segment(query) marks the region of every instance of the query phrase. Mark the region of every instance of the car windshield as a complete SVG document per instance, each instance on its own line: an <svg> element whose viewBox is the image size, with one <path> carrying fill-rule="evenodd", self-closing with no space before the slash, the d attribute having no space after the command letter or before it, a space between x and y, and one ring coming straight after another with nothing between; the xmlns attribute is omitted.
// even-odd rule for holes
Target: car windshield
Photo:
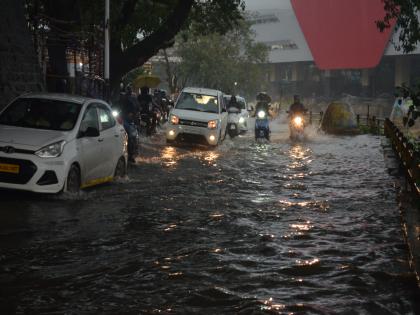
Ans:
<svg viewBox="0 0 420 315"><path fill-rule="evenodd" d="M204 94L189 93L183 92L180 97L177 103L176 108L178 109L191 110L203 112L215 113L219 113L219 109L217 96L206 95Z"/></svg>
<svg viewBox="0 0 420 315"><path fill-rule="evenodd" d="M51 130L68 131L73 129L74 127L82 105L67 101L63 101L39 98L21 98L16 100L0 114L0 124L12 126L41 129Z"/></svg>

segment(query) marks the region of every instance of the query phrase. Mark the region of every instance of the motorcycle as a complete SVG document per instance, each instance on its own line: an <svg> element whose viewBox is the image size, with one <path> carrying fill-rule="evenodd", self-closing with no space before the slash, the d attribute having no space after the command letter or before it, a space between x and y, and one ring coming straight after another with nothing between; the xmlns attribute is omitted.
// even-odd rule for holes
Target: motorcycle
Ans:
<svg viewBox="0 0 420 315"><path fill-rule="evenodd" d="M240 131L239 128L240 118L241 120L239 108L231 107L228 110L228 119L227 128L229 136L232 138L239 135Z"/></svg>
<svg viewBox="0 0 420 315"><path fill-rule="evenodd" d="M150 112L148 113L140 113L140 117L139 121L140 125L140 132L146 135L147 136L151 136L151 135L156 133L157 131L157 127L160 123L162 119L162 114L160 110L157 106L153 106Z"/></svg>
<svg viewBox="0 0 420 315"><path fill-rule="evenodd" d="M305 136L305 132L304 132L306 124L306 122L303 113L294 113L289 116L290 117L289 126L290 135L290 139L294 141L299 141L304 140Z"/></svg>
<svg viewBox="0 0 420 315"><path fill-rule="evenodd" d="M265 139L270 140L270 132L268 114L267 112L263 110L259 110L256 117L255 122L255 138L256 140L261 139Z"/></svg>

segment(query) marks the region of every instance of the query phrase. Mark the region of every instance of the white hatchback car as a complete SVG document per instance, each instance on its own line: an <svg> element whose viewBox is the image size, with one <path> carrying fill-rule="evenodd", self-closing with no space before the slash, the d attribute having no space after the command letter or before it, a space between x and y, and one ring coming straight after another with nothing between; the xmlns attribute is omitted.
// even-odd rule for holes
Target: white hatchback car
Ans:
<svg viewBox="0 0 420 315"><path fill-rule="evenodd" d="M224 104L223 93L217 90L201 88L184 88L179 96L175 105L171 111L166 130L166 137L168 144L177 141L199 143L214 146L218 144L224 139L226 134L227 120L228 115Z"/></svg>
<svg viewBox="0 0 420 315"><path fill-rule="evenodd" d="M85 98L71 95L44 93L40 94L29 94L18 97L0 112L0 188L23 190L44 193L56 193L63 191L77 192L79 189L110 181L116 176L125 176L127 167L127 135L122 125L116 121L108 104L101 100Z"/></svg>

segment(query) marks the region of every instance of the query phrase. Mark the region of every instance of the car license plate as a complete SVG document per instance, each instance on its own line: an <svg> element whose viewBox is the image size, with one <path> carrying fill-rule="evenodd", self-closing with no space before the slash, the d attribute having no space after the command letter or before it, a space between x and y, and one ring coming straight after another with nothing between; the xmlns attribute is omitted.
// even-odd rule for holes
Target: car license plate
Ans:
<svg viewBox="0 0 420 315"><path fill-rule="evenodd" d="M20 168L20 166L15 164L10 164L0 163L0 172L16 174L19 174Z"/></svg>

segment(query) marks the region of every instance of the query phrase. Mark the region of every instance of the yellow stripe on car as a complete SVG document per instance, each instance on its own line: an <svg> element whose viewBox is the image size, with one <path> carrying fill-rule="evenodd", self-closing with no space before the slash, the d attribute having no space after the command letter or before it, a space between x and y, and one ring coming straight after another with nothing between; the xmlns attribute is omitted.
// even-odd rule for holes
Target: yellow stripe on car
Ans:
<svg viewBox="0 0 420 315"><path fill-rule="evenodd" d="M113 180L113 176L109 176L107 177L91 180L83 184L82 185L81 187L82 189L94 186L108 182L112 181Z"/></svg>

